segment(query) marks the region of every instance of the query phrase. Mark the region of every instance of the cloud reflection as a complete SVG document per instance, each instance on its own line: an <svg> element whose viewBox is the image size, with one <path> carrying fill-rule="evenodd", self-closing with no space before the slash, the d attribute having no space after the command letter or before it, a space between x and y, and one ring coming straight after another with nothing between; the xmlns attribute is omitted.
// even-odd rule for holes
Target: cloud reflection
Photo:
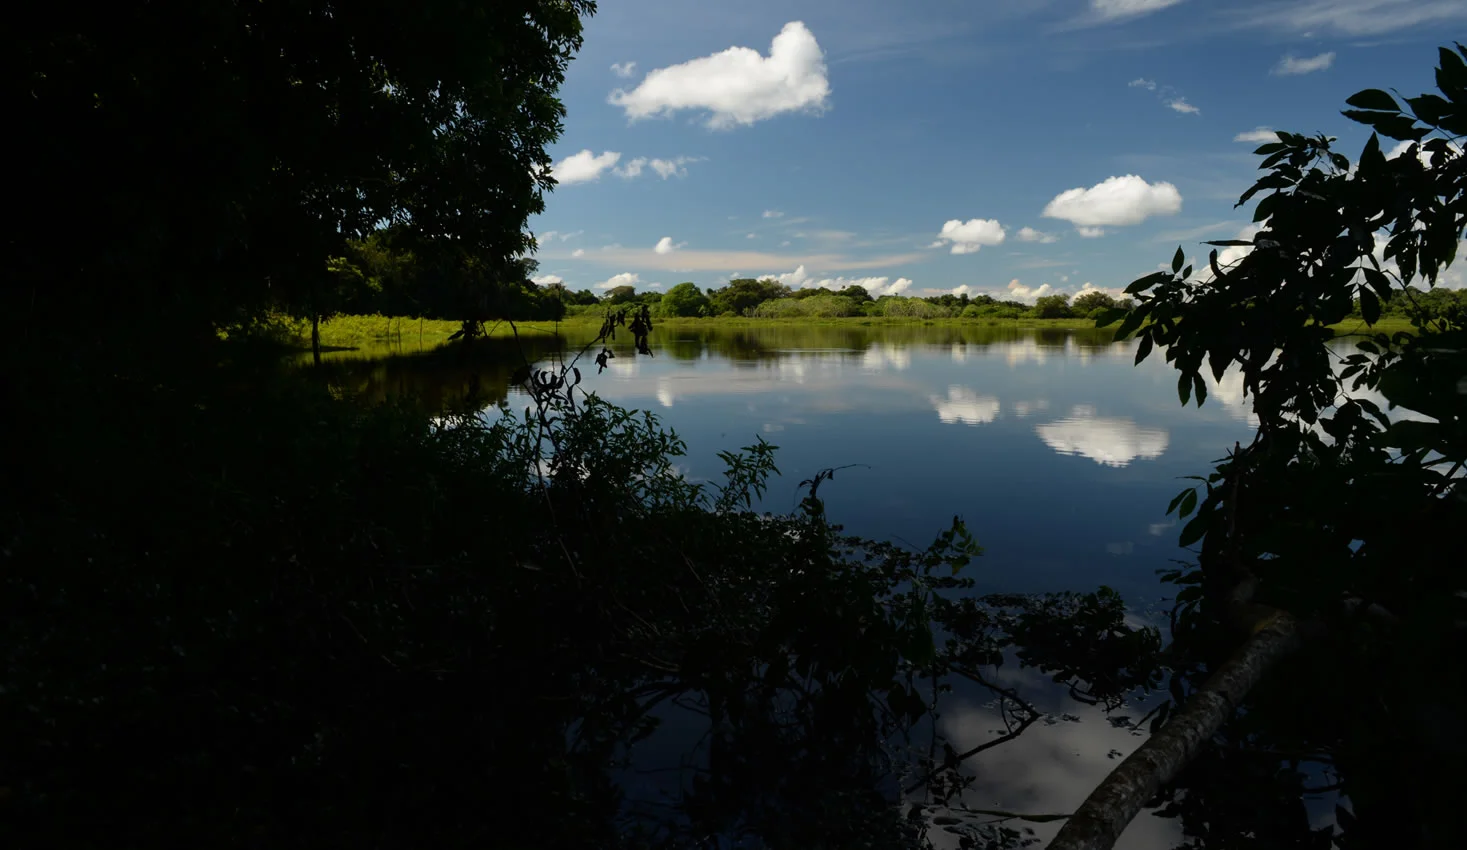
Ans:
<svg viewBox="0 0 1467 850"><path fill-rule="evenodd" d="M1075 413L1084 414L1037 426L1036 433L1048 445L1059 453L1084 456L1106 466L1123 467L1137 459L1155 459L1167 449L1169 439L1168 432L1162 429L1138 427L1135 422L1127 418L1094 416L1093 411L1076 409Z"/></svg>
<svg viewBox="0 0 1467 850"><path fill-rule="evenodd" d="M946 400L934 395L930 397L941 422L950 424L959 423L970 425L985 424L994 421L1000 410L1000 401L994 396L979 395L971 389L957 385L949 385Z"/></svg>

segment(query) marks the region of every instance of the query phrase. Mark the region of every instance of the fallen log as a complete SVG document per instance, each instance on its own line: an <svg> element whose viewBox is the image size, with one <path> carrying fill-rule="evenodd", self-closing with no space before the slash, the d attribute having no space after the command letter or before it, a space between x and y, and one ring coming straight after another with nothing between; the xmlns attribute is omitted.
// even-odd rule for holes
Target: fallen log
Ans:
<svg viewBox="0 0 1467 850"><path fill-rule="evenodd" d="M1274 664L1301 645L1299 624L1286 612L1275 610L1259 622L1239 649L1189 698L1187 705L1107 776L1063 826L1048 850L1109 850L1136 814L1166 784L1171 782L1219 730L1250 691Z"/></svg>

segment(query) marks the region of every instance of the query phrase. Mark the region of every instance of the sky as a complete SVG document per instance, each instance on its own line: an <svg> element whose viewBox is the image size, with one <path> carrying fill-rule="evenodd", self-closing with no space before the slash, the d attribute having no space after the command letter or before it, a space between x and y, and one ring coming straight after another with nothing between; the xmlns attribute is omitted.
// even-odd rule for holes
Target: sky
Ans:
<svg viewBox="0 0 1467 850"><path fill-rule="evenodd" d="M1347 97L1364 88L1395 88L1409 97L1432 89L1437 47L1467 36L1467 3L1460 0L785 0L602 0L561 92L567 111L563 136L550 150L558 185L529 226L538 239L539 281L600 290L627 283L648 291L690 280L707 289L735 277L775 277L794 287L860 285L877 294L984 293L1027 301L1046 293L1120 288L1169 260L1177 247L1205 263L1206 241L1246 235L1252 211L1233 204L1257 176L1255 149L1274 129L1339 136L1340 151L1355 159L1369 134L1339 114Z"/></svg>

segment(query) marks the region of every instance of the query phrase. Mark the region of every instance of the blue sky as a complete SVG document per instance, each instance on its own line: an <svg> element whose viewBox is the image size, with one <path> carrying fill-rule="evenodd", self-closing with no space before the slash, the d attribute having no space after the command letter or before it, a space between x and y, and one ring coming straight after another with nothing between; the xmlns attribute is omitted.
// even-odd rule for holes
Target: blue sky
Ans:
<svg viewBox="0 0 1467 850"><path fill-rule="evenodd" d="M1201 240L1235 238L1252 216L1232 204L1255 177L1257 141L1237 140L1260 127L1336 135L1352 159L1367 136L1338 113L1346 96L1366 87L1396 88L1408 96L1431 89L1437 47L1467 36L1467 1L1416 0L769 0L603 0L561 92L568 111L564 136L551 150L560 183L530 227L539 239L540 277L580 289L631 283L643 290L690 280L709 288L736 276L776 276L796 286L862 284L873 290L928 294L959 289L1030 300L1042 292L1118 288L1170 258L1179 243L1193 256L1206 256Z"/></svg>

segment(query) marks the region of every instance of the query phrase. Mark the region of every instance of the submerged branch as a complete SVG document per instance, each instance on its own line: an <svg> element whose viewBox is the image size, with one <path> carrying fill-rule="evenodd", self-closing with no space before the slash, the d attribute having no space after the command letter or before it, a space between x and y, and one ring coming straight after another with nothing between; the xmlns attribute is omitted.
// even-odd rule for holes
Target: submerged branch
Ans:
<svg viewBox="0 0 1467 850"><path fill-rule="evenodd" d="M1083 803L1050 844L1050 850L1108 850L1145 803L1178 774L1232 715L1233 711L1273 664L1299 647L1301 641L1298 624L1291 615L1278 610L1260 624L1236 653L1194 693L1184 709L1111 772Z"/></svg>

